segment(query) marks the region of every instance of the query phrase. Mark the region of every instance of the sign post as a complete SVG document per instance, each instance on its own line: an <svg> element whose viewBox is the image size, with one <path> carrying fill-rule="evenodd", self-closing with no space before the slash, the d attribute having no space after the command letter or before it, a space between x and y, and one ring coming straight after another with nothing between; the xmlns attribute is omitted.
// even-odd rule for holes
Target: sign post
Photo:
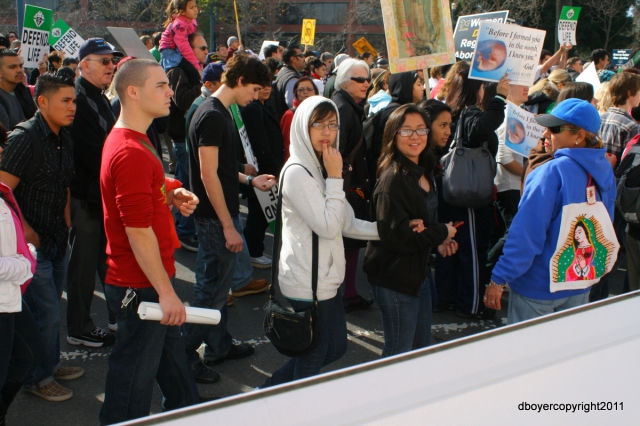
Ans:
<svg viewBox="0 0 640 426"><path fill-rule="evenodd" d="M480 14L463 16L459 17L454 32L454 40L457 59L471 60L479 31L480 22L485 21L489 21L499 23L506 23L509 11L498 11L496 12L484 13Z"/></svg>
<svg viewBox="0 0 640 426"><path fill-rule="evenodd" d="M56 51L63 51L66 53L66 57L71 58L77 58L80 47L85 41L82 37L65 22L60 19L53 24L49 42Z"/></svg>
<svg viewBox="0 0 640 426"><path fill-rule="evenodd" d="M568 43L573 45L577 45L576 37L575 37L578 18L582 7L567 6L563 6L558 25L558 42L562 45Z"/></svg>
<svg viewBox="0 0 640 426"><path fill-rule="evenodd" d="M315 44L315 37L316 19L303 19L301 35L301 40L303 45L307 46L311 46Z"/></svg>
<svg viewBox="0 0 640 426"><path fill-rule="evenodd" d="M24 59L24 68L38 68L39 64L46 58L49 52L49 37L53 22L53 14L52 10L29 5L26 5L21 40L22 44L21 55Z"/></svg>

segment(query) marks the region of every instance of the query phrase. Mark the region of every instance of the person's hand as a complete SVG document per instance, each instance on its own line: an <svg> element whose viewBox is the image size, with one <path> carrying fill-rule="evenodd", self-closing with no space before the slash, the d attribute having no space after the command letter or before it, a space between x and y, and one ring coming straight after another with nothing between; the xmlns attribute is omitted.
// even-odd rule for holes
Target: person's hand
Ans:
<svg viewBox="0 0 640 426"><path fill-rule="evenodd" d="M337 149L330 146L326 144L323 144L323 163L327 172L327 175L331 177L342 177L342 173L343 163L342 157L340 153Z"/></svg>
<svg viewBox="0 0 640 426"><path fill-rule="evenodd" d="M447 239L451 239L454 238L457 232L457 229L453 226L453 222L450 222L446 224L448 233Z"/></svg>
<svg viewBox="0 0 640 426"><path fill-rule="evenodd" d="M576 259L581 269L583 269L586 267L587 263L583 255L578 255Z"/></svg>
<svg viewBox="0 0 640 426"><path fill-rule="evenodd" d="M485 306L491 309L497 310L501 310L501 300L503 291L500 286L494 284L490 284L486 289L484 299Z"/></svg>
<svg viewBox="0 0 640 426"><path fill-rule="evenodd" d="M424 223L422 219L412 219L414 220L410 220L409 225L410 229L417 233L421 233L423 231L427 229L424 225Z"/></svg>
<svg viewBox="0 0 640 426"><path fill-rule="evenodd" d="M456 253L458 249L458 243L455 241L450 239L446 239L442 244L437 247L438 253L443 257L451 256L452 255Z"/></svg>
<svg viewBox="0 0 640 426"><path fill-rule="evenodd" d="M174 291L164 296L159 296L159 303L163 313L163 317L160 323L164 325L173 326L181 326L186 320L186 312L185 307Z"/></svg>
<svg viewBox="0 0 640 426"><path fill-rule="evenodd" d="M235 228L233 226L228 228L224 227L223 229L223 233L225 240L225 247L233 253L237 253L241 251L243 247L243 242L242 238Z"/></svg>
<svg viewBox="0 0 640 426"><path fill-rule="evenodd" d="M571 43L567 42L561 46L561 49L565 52L567 52L573 49L573 45Z"/></svg>
<svg viewBox="0 0 640 426"><path fill-rule="evenodd" d="M27 242L32 244L37 248L41 247L40 246L40 241L39 236L29 225L25 224L23 228Z"/></svg>
<svg viewBox="0 0 640 426"><path fill-rule="evenodd" d="M617 158L614 154L610 153L606 153L605 155L605 159L610 163L614 170L617 164Z"/></svg>
<svg viewBox="0 0 640 426"><path fill-rule="evenodd" d="M506 97L507 97L509 93L511 79L510 81L509 76L506 72L498 83L497 88L497 93L498 93Z"/></svg>
<svg viewBox="0 0 640 426"><path fill-rule="evenodd" d="M256 177L251 180L251 185L260 190L264 192L268 191L277 183L275 179L277 178L273 175L266 174L260 175Z"/></svg>
<svg viewBox="0 0 640 426"><path fill-rule="evenodd" d="M244 167L244 174L246 175L257 176L257 171L255 167L253 165L249 164L245 164Z"/></svg>
<svg viewBox="0 0 640 426"><path fill-rule="evenodd" d="M195 210L199 201L197 196L191 192L183 188L176 188L173 193L173 206L177 208L183 216L187 217L191 215Z"/></svg>

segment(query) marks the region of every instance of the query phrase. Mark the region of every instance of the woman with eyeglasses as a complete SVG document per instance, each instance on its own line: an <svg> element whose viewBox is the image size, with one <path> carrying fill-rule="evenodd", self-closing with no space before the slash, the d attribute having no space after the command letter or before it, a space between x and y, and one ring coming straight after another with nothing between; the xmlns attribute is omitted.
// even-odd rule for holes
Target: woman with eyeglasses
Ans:
<svg viewBox="0 0 640 426"><path fill-rule="evenodd" d="M555 252L559 238L568 238L559 235L563 209L566 205L586 202L586 190L591 176L596 187L596 199L603 202L612 221L616 191L616 184L612 167L606 159L602 141L596 135L600 128L600 116L595 107L586 101L573 98L558 104L552 113L535 117L539 125L547 127L543 135L545 144L555 157L534 170L527 179L522 197L511 228L518 231L509 233L502 255L494 268L490 284L486 290L484 302L488 308L501 310L501 298L505 285L509 284L508 323L512 324L578 306L587 303L590 289L550 291L550 261ZM581 276L588 280L590 273L591 249L577 227L570 237L571 243L576 246L576 256L567 266L558 264L564 273L567 267L579 265L569 276Z"/></svg>
<svg viewBox="0 0 640 426"><path fill-rule="evenodd" d="M301 102L308 98L319 94L318 88L310 77L300 77L294 86L294 94L293 107L285 112L280 121L280 126L284 142L284 159L286 162L290 155L289 151L290 141L290 130L294 114Z"/></svg>
<svg viewBox="0 0 640 426"><path fill-rule="evenodd" d="M365 254L364 267L375 299L381 310L385 341L382 358L428 346L430 342L433 280L428 262L432 248L436 248L441 255L446 257L456 253L457 243L451 239L457 234L453 224L436 223L438 197L434 179L437 161L433 146L429 142L428 116L415 105L409 104L400 107L391 114L384 131L382 152L378 163L377 180L373 197L373 204L380 241L370 241ZM425 230L420 233L413 232L409 225L412 218L422 218Z"/></svg>
<svg viewBox="0 0 640 426"><path fill-rule="evenodd" d="M331 97L338 109L339 117L342 124L339 145L344 164L343 176L345 180L345 192L347 200L353 209L357 218L367 220L370 215L370 199L374 178L369 176L367 164L367 144L363 137L363 121L364 113L363 102L366 98L369 87L371 83L369 67L365 61L349 58L341 62L338 71L335 82L335 91ZM373 303L373 299L364 298L358 294L355 283L360 249L366 246L366 242L345 238L345 247L346 265L344 303L346 313L360 309L366 309Z"/></svg>

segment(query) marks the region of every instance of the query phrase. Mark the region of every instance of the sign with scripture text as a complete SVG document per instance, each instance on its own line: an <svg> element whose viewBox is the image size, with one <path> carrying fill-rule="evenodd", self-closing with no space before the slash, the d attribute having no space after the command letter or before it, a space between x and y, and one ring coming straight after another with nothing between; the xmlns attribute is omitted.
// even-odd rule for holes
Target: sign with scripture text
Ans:
<svg viewBox="0 0 640 426"><path fill-rule="evenodd" d="M528 158L530 150L537 145L538 141L542 138L545 128L539 125L535 120L535 115L525 110L520 108L512 102L507 102L507 121L505 135L505 146L509 149L518 154Z"/></svg>

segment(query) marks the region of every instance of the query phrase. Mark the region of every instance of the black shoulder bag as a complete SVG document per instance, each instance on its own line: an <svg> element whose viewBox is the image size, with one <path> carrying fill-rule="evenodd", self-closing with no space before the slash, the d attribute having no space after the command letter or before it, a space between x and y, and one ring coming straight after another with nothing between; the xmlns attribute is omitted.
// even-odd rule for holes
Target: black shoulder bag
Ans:
<svg viewBox="0 0 640 426"><path fill-rule="evenodd" d="M282 198L285 169L282 173L280 183L277 206L277 212L274 233L272 268L272 281L269 287L269 300L264 307L265 315L263 325L265 335L281 354L291 357L302 356L315 348L317 341L315 337L314 328L317 321L318 311L317 289L318 281L318 235L313 231L312 236L312 271L311 284L313 296L313 302L310 308L300 312L294 312L283 307L275 298L275 286L278 282L278 276L282 223ZM300 164L293 163L302 167L312 176L308 169Z"/></svg>

